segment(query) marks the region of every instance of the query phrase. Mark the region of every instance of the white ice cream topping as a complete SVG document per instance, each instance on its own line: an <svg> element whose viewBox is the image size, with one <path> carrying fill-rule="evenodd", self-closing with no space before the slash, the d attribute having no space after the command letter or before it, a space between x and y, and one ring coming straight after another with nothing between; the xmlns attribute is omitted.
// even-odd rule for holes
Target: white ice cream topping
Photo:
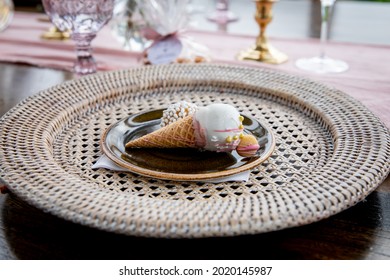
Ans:
<svg viewBox="0 0 390 280"><path fill-rule="evenodd" d="M197 145L206 150L222 152L231 151L235 149L239 143L242 136L243 128L242 122L243 118L232 105L215 103L207 106L198 108L194 115L194 125L196 136Z"/></svg>

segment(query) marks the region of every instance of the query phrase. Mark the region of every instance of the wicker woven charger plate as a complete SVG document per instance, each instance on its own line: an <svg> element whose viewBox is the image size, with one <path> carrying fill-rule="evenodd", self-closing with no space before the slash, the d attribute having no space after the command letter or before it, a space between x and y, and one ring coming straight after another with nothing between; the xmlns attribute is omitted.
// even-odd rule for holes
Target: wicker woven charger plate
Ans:
<svg viewBox="0 0 390 280"><path fill-rule="evenodd" d="M0 175L11 191L36 207L74 222L113 232L139 236L180 238L187 237L225 236L261 233L310 223L333 215L361 201L385 179L389 171L390 138L388 129L360 103L337 90L296 76L260 69L205 64L201 65L175 65L150 67L102 73L63 83L25 100L8 112L0 121ZM204 183L168 181L148 178L137 174L90 169L101 154L99 143L103 132L112 124L131 114L163 107L180 100L186 100L202 106L215 102L230 103L245 115L252 116L272 129L276 140L276 149L269 159L253 169L247 182Z"/></svg>
<svg viewBox="0 0 390 280"><path fill-rule="evenodd" d="M269 158L275 147L275 141L271 130L252 117L243 115L244 133L256 137L261 148L251 157L242 157L235 151L223 153L219 153L207 151L199 151L199 149L153 149L149 148L145 149L126 149L125 144L129 141L156 130L160 127L161 118L163 114L163 109L157 109L155 110L149 110L126 117L110 126L103 134L101 140L101 149L104 154L119 166L123 167L134 173L154 178L181 181L208 181L217 179L222 180L227 177L252 169Z"/></svg>

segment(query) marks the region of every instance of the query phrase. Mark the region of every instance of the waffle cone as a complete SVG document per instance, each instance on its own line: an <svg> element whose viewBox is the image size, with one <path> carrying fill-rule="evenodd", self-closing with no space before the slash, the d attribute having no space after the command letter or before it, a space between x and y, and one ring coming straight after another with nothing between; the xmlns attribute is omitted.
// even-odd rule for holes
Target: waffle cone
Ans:
<svg viewBox="0 0 390 280"><path fill-rule="evenodd" d="M191 115L186 117L141 137L130 141L125 144L126 148L195 148L196 147L195 131L193 127L193 119Z"/></svg>

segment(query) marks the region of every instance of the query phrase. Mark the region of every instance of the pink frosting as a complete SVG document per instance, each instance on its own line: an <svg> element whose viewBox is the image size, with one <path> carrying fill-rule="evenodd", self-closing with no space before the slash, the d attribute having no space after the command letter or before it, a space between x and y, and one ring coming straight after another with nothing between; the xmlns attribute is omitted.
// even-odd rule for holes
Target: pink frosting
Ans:
<svg viewBox="0 0 390 280"><path fill-rule="evenodd" d="M237 150L244 151L253 150L257 150L261 147L257 144L250 144L252 145L243 146L239 146L238 145Z"/></svg>
<svg viewBox="0 0 390 280"><path fill-rule="evenodd" d="M204 147L206 144L205 133L204 129L202 129L198 121L194 118L193 119L193 127L195 132L195 136L196 146L200 147Z"/></svg>

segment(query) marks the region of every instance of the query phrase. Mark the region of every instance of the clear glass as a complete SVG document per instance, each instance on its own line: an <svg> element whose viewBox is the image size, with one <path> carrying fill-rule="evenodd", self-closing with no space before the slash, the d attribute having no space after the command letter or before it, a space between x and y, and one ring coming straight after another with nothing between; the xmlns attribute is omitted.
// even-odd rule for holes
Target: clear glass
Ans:
<svg viewBox="0 0 390 280"><path fill-rule="evenodd" d="M149 46L151 42L144 37L141 30L146 29L147 25L143 17L142 10L139 5L137 0L115 0L115 5L112 19L109 24L114 35L117 39L122 45L125 50L132 51L142 51Z"/></svg>
<svg viewBox="0 0 390 280"><path fill-rule="evenodd" d="M96 36L98 31L111 19L114 6L114 0L42 0L43 5L46 12L54 25L62 31L69 30L71 33L71 37L75 44L77 59L74 65L74 72L79 75L83 75L95 73L97 68L95 60L93 56L93 51L91 46L91 42Z"/></svg>
<svg viewBox="0 0 390 280"><path fill-rule="evenodd" d="M238 18L233 12L229 10L229 0L216 0L216 7L214 11L210 14L207 17L208 20L215 22L219 24L224 24L238 20Z"/></svg>
<svg viewBox="0 0 390 280"><path fill-rule="evenodd" d="M12 0L0 0L0 32L4 30L8 27L12 20L14 12L14 5Z"/></svg>
<svg viewBox="0 0 390 280"><path fill-rule="evenodd" d="M347 63L341 60L338 60L328 57L325 50L328 39L328 28L330 15L333 7L336 0L321 0L321 23L320 46L320 51L319 55L311 58L301 58L296 61L296 66L301 69L307 71L313 72L321 74L326 73L338 73L345 72L349 67Z"/></svg>

